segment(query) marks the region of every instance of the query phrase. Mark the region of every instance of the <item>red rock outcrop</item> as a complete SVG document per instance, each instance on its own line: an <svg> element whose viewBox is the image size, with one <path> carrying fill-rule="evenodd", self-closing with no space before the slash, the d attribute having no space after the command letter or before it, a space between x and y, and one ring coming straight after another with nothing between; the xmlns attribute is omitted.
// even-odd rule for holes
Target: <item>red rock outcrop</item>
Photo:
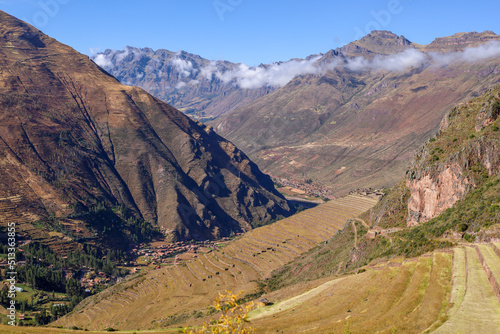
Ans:
<svg viewBox="0 0 500 334"><path fill-rule="evenodd" d="M451 207L466 194L471 185L468 179L463 177L463 169L456 163L451 163L450 165L443 167L441 171L434 173L427 171L422 173L419 178L411 179L407 179L406 184L411 193L408 205L408 226L412 226L429 220L437 216L445 210Z"/></svg>

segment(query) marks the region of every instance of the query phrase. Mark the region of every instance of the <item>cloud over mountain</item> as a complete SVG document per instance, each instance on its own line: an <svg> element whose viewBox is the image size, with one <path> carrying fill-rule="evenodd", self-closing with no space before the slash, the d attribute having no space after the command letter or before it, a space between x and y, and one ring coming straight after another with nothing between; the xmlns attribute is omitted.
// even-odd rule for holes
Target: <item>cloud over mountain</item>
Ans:
<svg viewBox="0 0 500 334"><path fill-rule="evenodd" d="M281 87L285 85L297 75L314 74L320 74L323 70L315 64L320 57L316 57L309 60L293 60L282 63L276 63L269 65L263 65L256 67L250 67L244 64L240 64L238 68L224 73L216 73L217 77L226 83L233 81L242 88L251 89L260 88L266 86Z"/></svg>
<svg viewBox="0 0 500 334"><path fill-rule="evenodd" d="M423 66L445 66L460 62L465 62L472 63L494 57L500 56L500 42L496 41L492 41L476 47L469 47L460 52L446 53L441 53L433 52L427 53L414 49L408 49L402 52L396 54L384 56L379 55L370 60L360 57L349 59L344 66L348 69L355 71L360 71L369 70L378 71L382 70L389 71L403 71L412 68Z"/></svg>
<svg viewBox="0 0 500 334"><path fill-rule="evenodd" d="M286 62L278 62L268 65L260 65L256 67L251 67L245 64L237 64L230 68L223 66L223 61L211 61L200 67L195 67L192 61L184 59L181 52L177 52L174 57L169 60L169 64L178 72L179 81L175 86L177 90L190 85L197 85L200 81L195 79L205 79L209 81L217 79L226 84L230 84L245 89L257 89L267 87L279 88L284 86L296 76L305 75L322 75L336 68L343 68L353 71L404 71L410 68L433 66L444 66L459 62L474 62L483 60L488 58L500 56L500 42L492 41L479 46L466 48L462 51L448 53L424 52L414 48L409 48L399 53L387 55L377 55L370 60L360 56L347 58L342 53L327 62L322 62L322 55L303 60L294 59ZM135 48L127 47L123 50L97 54L93 58L94 62L106 70L112 70L117 62L122 62L131 54L138 59L143 56L144 51Z"/></svg>

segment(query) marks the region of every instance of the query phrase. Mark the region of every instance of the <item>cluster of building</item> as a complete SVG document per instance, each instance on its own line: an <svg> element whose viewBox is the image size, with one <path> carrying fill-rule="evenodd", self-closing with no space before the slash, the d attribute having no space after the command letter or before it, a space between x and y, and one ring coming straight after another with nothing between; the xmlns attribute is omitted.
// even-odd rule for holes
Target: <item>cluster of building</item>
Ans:
<svg viewBox="0 0 500 334"><path fill-rule="evenodd" d="M89 271L85 273L81 279L80 280L81 286L87 290L91 290L95 287L99 285L106 285L110 283L112 281L116 281L116 277L107 275L103 272L94 273L93 268L89 268Z"/></svg>

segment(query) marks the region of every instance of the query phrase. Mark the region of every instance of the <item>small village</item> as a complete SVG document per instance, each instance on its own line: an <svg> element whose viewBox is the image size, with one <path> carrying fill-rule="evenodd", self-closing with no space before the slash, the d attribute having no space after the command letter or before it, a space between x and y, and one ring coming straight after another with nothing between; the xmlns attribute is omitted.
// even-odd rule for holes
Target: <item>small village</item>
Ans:
<svg viewBox="0 0 500 334"><path fill-rule="evenodd" d="M332 200L336 198L333 194L333 190L310 179L304 179L292 177L290 178L282 178L272 177L273 180L277 186L279 191L289 196L306 197L319 197L325 199Z"/></svg>

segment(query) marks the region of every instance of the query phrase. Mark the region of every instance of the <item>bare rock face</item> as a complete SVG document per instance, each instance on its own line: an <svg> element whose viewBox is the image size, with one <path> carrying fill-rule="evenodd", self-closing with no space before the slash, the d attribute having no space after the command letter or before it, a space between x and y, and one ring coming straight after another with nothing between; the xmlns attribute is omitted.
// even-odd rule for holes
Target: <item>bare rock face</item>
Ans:
<svg viewBox="0 0 500 334"><path fill-rule="evenodd" d="M476 118L475 130L478 132L485 128L496 120L500 114L500 103L493 98L484 103Z"/></svg>
<svg viewBox="0 0 500 334"><path fill-rule="evenodd" d="M463 170L458 164L454 163L445 167L440 171L434 174L430 172L425 172L417 178L413 179L407 179L406 184L411 194L408 204L408 213L407 226L413 226L425 222L437 216L445 210L451 207L467 193L470 188L469 180L463 177Z"/></svg>
<svg viewBox="0 0 500 334"><path fill-rule="evenodd" d="M280 215L287 216L290 210L286 201L275 189L270 177L266 175L235 146L218 135L211 128L192 120L174 108L153 97L140 88L122 85L85 56L45 35L33 27L0 11L0 198L21 197L17 210L42 217L51 214L62 218L78 210L87 210L98 203L105 203L109 206L124 206L136 217L171 230L179 239L203 239L248 229L252 221L268 221Z"/></svg>
<svg viewBox="0 0 500 334"><path fill-rule="evenodd" d="M472 101L461 107L453 108L442 121L439 133L418 152L412 168L407 172L406 185L410 192L410 198L408 202L408 212L407 225L411 226L428 221L437 216L463 198L485 178L500 174L500 140L497 127L493 124L497 119L499 107L498 89L487 92L485 96ZM450 152L443 151L443 147Z"/></svg>

